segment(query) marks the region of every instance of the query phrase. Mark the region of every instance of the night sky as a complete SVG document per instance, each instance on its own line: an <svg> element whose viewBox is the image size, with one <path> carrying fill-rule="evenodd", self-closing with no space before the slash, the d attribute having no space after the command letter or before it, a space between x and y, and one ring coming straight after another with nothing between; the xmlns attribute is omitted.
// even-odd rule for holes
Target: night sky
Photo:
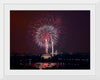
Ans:
<svg viewBox="0 0 100 80"><path fill-rule="evenodd" d="M61 33L59 35L58 42L56 46L55 45L55 50L58 50L60 52L90 52L90 11L10 11L10 53L17 53L15 52L22 53L30 53L34 54L41 53L45 53L45 49L40 47L33 41L32 33L33 29L32 31L33 23L34 25L36 21L41 18L41 16L56 16L56 18L59 18L60 22L59 22L61 26L60 25Z"/></svg>

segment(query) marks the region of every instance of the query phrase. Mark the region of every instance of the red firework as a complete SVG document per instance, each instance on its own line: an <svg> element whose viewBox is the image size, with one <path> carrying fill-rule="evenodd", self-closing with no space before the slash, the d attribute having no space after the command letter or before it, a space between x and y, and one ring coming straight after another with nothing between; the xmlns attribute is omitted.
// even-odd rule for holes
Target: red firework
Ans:
<svg viewBox="0 0 100 80"><path fill-rule="evenodd" d="M58 35L61 31L60 30L60 26L61 28L60 23L60 19L57 18L52 16L48 16L46 17L42 17L37 20L33 27L33 34L32 32L33 39L35 42L36 43L41 47L45 47L50 48L51 46L51 37L54 42L54 45L57 43Z"/></svg>

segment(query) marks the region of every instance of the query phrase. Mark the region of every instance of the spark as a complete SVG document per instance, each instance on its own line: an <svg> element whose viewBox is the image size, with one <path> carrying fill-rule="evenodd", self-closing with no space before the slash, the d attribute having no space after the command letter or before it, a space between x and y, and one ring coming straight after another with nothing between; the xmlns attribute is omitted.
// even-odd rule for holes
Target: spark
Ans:
<svg viewBox="0 0 100 80"><path fill-rule="evenodd" d="M41 47L47 48L46 49L46 53L48 53L48 48L51 48L52 47L51 38L51 36L54 42L54 45L57 43L58 35L57 29L55 27L46 25L44 26L39 28L36 33L36 36L35 36L37 44Z"/></svg>
<svg viewBox="0 0 100 80"><path fill-rule="evenodd" d="M48 49L51 48L52 48L52 41L52 39L54 44L53 45L57 45L56 44L58 41L58 34L60 34L61 33L60 28L61 27L60 23L60 19L57 18L52 16L47 16L45 17L41 16L40 18L36 18L39 20L35 20L37 21L33 24L33 30L32 28L33 32L32 30L33 41L37 44L38 44L38 46L45 48L45 52L48 53Z"/></svg>

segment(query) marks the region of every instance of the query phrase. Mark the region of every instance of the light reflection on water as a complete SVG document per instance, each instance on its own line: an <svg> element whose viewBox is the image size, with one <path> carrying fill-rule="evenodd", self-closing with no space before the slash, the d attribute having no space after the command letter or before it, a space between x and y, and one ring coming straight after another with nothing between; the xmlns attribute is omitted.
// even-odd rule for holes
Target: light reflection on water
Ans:
<svg viewBox="0 0 100 80"><path fill-rule="evenodd" d="M59 67L59 63L43 63L39 62L41 63L33 63L32 66L33 67L41 69L46 68L51 68L55 66L56 68Z"/></svg>
<svg viewBox="0 0 100 80"><path fill-rule="evenodd" d="M20 60L19 67L17 64L18 68L31 69L76 69L81 68L79 69L83 68L81 69L85 68L89 68L88 59L67 59L66 62L32 62L32 59L28 59L28 60L29 61L25 62L22 60Z"/></svg>

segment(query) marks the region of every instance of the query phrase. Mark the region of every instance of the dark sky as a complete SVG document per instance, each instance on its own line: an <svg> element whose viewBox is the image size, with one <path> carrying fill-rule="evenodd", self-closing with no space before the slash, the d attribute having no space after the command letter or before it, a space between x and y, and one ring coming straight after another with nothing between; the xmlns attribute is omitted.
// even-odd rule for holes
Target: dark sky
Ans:
<svg viewBox="0 0 100 80"><path fill-rule="evenodd" d="M10 50L11 54L13 52L24 53L22 52L29 53L42 53L46 51L44 49L37 46L37 44L35 44L31 35L32 27L32 26L37 19L40 19L37 17L40 17L44 15L44 16L47 15L55 16L59 18L60 18L61 26L62 24L61 29L61 33L59 37L57 45L55 47L56 50L66 52L90 52L90 11L10 11Z"/></svg>

